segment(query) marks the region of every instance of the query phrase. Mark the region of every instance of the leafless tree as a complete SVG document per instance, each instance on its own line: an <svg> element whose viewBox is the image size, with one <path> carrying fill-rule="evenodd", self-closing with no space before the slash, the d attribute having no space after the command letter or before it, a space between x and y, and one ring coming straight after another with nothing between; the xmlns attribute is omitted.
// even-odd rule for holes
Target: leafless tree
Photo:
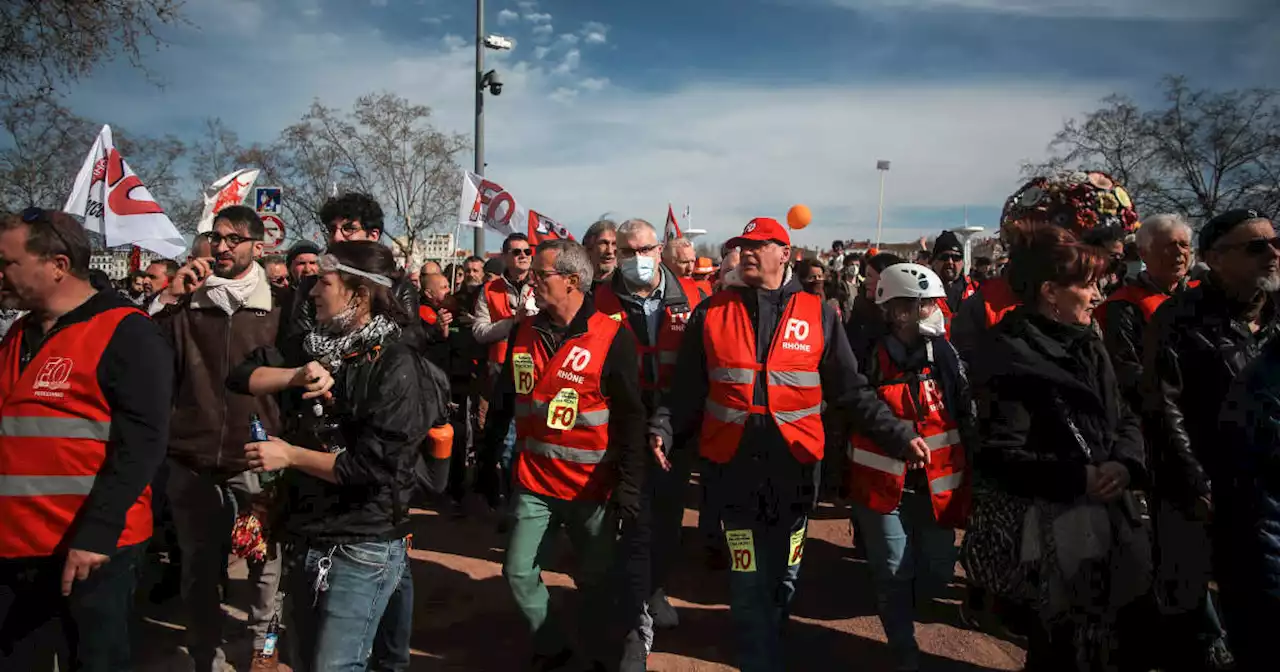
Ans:
<svg viewBox="0 0 1280 672"><path fill-rule="evenodd" d="M355 190L371 194L385 210L393 243L406 258L413 257L425 235L434 230L450 231L460 194L459 155L470 147L464 136L442 132L431 123L431 109L387 92L360 96L347 114L316 101L300 121L284 130L275 146L260 153L261 166L286 189L286 207L296 227L317 230L324 224L318 220L319 207L336 190Z"/></svg>
<svg viewBox="0 0 1280 672"><path fill-rule="evenodd" d="M87 75L100 65L122 54L133 66L144 69L143 52L162 46L161 28L185 23L182 13L183 0L6 0L0 3L0 98L21 98L53 92Z"/></svg>
<svg viewBox="0 0 1280 672"><path fill-rule="evenodd" d="M1035 174L1050 170L1076 167L1103 170L1113 175L1129 191L1140 213L1177 212L1197 221L1231 208L1250 207L1273 213L1280 204L1280 91L1269 89L1218 92L1192 89L1183 77L1167 77L1163 82L1166 103L1159 109L1143 110L1126 96L1114 95L1102 100L1103 106L1080 120L1070 119L1049 145L1052 155L1048 163L1024 165L1024 173Z"/></svg>

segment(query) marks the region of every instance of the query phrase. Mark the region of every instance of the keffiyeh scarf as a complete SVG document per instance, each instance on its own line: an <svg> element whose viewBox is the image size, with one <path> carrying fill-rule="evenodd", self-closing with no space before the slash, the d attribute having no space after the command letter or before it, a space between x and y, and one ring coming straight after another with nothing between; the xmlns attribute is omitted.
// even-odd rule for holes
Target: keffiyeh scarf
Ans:
<svg viewBox="0 0 1280 672"><path fill-rule="evenodd" d="M303 346L306 353L332 373L336 373L344 361L352 355L366 352L380 345L389 338L399 334L401 329L394 321L383 315L374 316L368 323L355 330L348 330L353 311L349 310L333 319L330 325L318 326L306 335Z"/></svg>

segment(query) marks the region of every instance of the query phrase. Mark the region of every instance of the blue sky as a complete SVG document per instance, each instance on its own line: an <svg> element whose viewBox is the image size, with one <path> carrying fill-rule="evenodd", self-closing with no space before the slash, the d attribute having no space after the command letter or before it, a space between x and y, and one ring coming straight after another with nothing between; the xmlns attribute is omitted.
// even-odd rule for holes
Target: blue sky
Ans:
<svg viewBox="0 0 1280 672"><path fill-rule="evenodd" d="M792 203L806 203L814 210L815 223L796 237L802 244L874 235L877 191L876 159L893 160L886 187L885 239L907 240L959 224L966 204L971 223L991 226L1004 197L1017 186L1020 161L1042 159L1048 141L1064 120L1096 107L1098 99L1117 90L1151 102L1160 76L1175 72L1212 87L1280 86L1280 3L1269 0L556 0L523 1L487 0L487 29L515 40L515 50L488 58L504 75L506 90L486 106L488 173L527 205L556 217L578 234L600 213L662 219L667 202L692 206L694 224L722 240L756 214L781 217ZM105 123L188 136L206 116L220 116L247 140L268 141L302 114L313 98L344 109L361 93L386 89L434 108L440 128L471 134L474 5L467 0L186 0L194 27L168 31L171 46L147 59L163 90L121 64L111 64L74 88L69 100L76 112Z"/></svg>

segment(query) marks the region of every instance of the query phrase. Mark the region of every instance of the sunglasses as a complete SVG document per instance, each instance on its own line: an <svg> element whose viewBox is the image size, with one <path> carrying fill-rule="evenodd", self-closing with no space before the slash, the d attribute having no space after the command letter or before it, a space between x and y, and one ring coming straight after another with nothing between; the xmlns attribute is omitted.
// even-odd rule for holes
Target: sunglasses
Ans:
<svg viewBox="0 0 1280 672"><path fill-rule="evenodd" d="M531 256L533 252L531 248L509 248L508 253L515 257Z"/></svg>
<svg viewBox="0 0 1280 672"><path fill-rule="evenodd" d="M49 211L35 206L26 209L21 213L22 221L30 226L39 224L47 227L59 241L63 248L61 254L66 255L70 254L71 246L67 240L53 223Z"/></svg>
<svg viewBox="0 0 1280 672"><path fill-rule="evenodd" d="M935 258L940 261L954 262L958 262L963 261L963 255L955 254L940 254Z"/></svg>
<svg viewBox="0 0 1280 672"><path fill-rule="evenodd" d="M1251 256L1265 256L1271 250L1280 251L1280 237L1274 237L1272 238L1261 238L1249 240L1244 242L1221 246L1222 249L1242 248L1245 252Z"/></svg>

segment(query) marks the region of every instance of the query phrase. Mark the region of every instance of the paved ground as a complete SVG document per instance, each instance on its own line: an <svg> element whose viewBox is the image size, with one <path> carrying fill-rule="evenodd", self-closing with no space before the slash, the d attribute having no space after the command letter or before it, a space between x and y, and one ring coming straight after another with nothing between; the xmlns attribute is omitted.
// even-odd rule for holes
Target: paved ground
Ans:
<svg viewBox="0 0 1280 672"><path fill-rule="evenodd" d="M523 669L530 641L500 573L502 540L484 515L458 519L422 510L415 515L414 577L417 602L413 640L415 672L446 670L518 671ZM823 506L811 527L787 641L792 670L892 670L874 607L866 565L853 557L849 527L843 510ZM659 634L648 668L665 672L733 670L726 576L704 570L695 532L696 512L686 511L685 562L668 590L681 614L681 628ZM920 624L917 634L926 655L921 668L932 672L964 672L983 669L1019 670L1024 653L1013 644L960 628L953 608L943 608L942 622ZM147 618L138 634L139 655L147 672L188 669L179 648L182 635L177 600L143 609ZM546 575L556 605L567 603L573 581L565 572L573 566L567 540ZM953 604L961 596L958 586L944 601Z"/></svg>

